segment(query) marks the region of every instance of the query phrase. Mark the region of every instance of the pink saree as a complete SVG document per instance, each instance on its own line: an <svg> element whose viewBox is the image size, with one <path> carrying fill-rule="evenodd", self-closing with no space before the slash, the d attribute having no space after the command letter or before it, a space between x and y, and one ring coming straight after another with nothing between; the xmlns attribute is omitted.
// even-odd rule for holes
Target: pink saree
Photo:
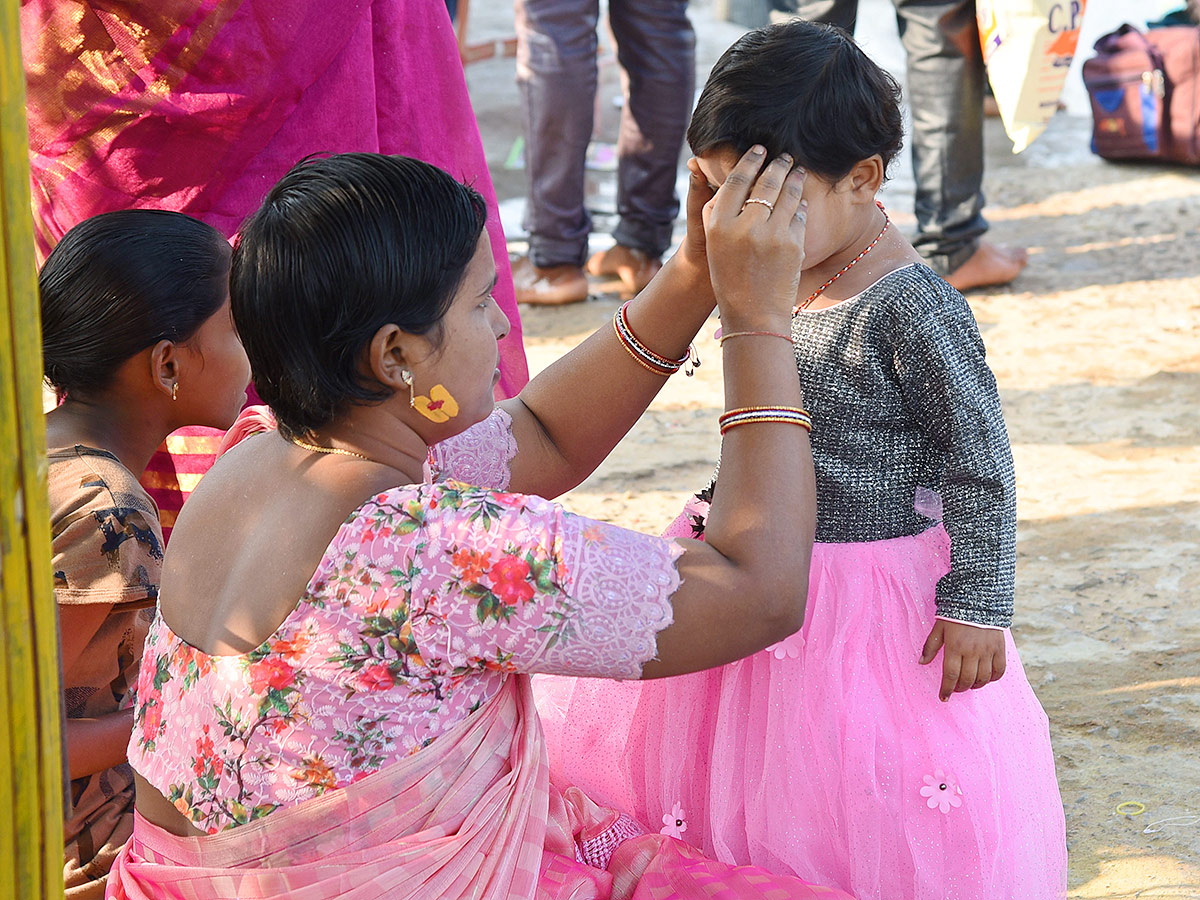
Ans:
<svg viewBox="0 0 1200 900"><path fill-rule="evenodd" d="M514 396L528 379L508 259L495 196L447 10L440 0L160 0L150 3L129 0L21 0L22 46L27 78L32 191L38 255L42 261L69 227L97 213L136 206L187 212L231 237L273 184L300 159L312 153L367 151L414 156L439 166L483 193L489 208L488 228L499 275L495 296L513 326L500 348L500 397ZM219 432L189 428L152 463L146 486L161 507L165 537L185 496L212 464Z"/></svg>
<svg viewBox="0 0 1200 900"><path fill-rule="evenodd" d="M603 843L605 827L617 814L596 807L574 788L562 793L550 784L545 745L527 676L513 675L496 697L429 746L347 787L210 837L179 838L137 818L133 836L113 867L106 896L112 900L214 900L218 898L384 900L549 898L657 900L670 897L755 898L848 900L848 894L748 867L731 867L705 858L690 846L664 835L641 835L618 844L604 870L579 861L578 837Z"/></svg>

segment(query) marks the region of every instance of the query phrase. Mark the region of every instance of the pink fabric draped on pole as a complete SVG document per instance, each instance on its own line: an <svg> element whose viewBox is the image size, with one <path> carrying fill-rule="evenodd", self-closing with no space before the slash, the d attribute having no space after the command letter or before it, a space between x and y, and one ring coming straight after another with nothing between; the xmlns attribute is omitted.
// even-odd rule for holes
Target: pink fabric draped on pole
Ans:
<svg viewBox="0 0 1200 900"><path fill-rule="evenodd" d="M706 859L686 844L661 835L643 835L620 843L604 871L576 861L576 837L603 827L613 814L592 804L575 788L560 793L550 782L544 741L527 677L515 674L491 701L431 745L358 782L260 820L215 835L186 838L172 835L138 817L134 834L114 866L106 896L112 900L217 900L223 898L314 900L422 900L548 898L653 900L689 896L734 900L751 897L784 900L849 900L848 894L748 867L732 867Z"/></svg>
<svg viewBox="0 0 1200 900"><path fill-rule="evenodd" d="M478 189L489 202L489 231L500 276L495 295L514 327L501 346L502 392L511 397L528 379L498 208L445 3L428 0L158 0L154 2L61 3L56 0L23 0L21 11L23 48L27 69L33 191L39 251L43 258L68 228L93 214L130 207L172 208L204 220L230 237L271 187L294 163L311 153L366 151L415 156L442 168Z"/></svg>

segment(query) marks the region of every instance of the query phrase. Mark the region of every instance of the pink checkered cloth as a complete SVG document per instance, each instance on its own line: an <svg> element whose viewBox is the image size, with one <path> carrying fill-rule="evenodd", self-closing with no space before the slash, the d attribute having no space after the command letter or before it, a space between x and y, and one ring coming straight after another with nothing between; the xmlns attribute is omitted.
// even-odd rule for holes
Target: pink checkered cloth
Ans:
<svg viewBox="0 0 1200 900"><path fill-rule="evenodd" d="M308 900L504 900L570 898L650 900L685 897L785 900L850 899L848 894L750 867L733 867L704 858L694 848L662 834L645 834L619 842L603 870L578 861L579 835L593 831L596 820L611 819L617 829L628 828L625 817L591 804L577 791L559 792L550 784L545 745L527 676L513 675L491 701L428 747L358 782L237 828L204 837L178 837L137 818L134 834L112 869L106 896L112 900L230 900L237 898ZM603 828L590 841L604 843Z"/></svg>

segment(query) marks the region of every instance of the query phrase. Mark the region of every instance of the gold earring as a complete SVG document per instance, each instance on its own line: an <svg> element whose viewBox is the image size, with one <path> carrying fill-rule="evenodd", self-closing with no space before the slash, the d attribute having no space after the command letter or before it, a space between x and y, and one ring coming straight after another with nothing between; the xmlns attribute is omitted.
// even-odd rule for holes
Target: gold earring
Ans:
<svg viewBox="0 0 1200 900"><path fill-rule="evenodd" d="M407 370L402 370L401 375L402 381L410 388L410 407L415 409L414 383L412 373Z"/></svg>
<svg viewBox="0 0 1200 900"><path fill-rule="evenodd" d="M177 401L178 389L178 382L174 382L172 386L171 395L173 401Z"/></svg>

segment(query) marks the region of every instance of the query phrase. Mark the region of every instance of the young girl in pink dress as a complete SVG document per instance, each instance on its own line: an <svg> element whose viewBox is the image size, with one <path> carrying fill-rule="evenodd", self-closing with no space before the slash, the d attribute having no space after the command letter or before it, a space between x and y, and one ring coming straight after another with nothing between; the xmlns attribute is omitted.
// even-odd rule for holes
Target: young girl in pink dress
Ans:
<svg viewBox="0 0 1200 900"><path fill-rule="evenodd" d="M997 390L971 310L961 295L925 266L874 199L902 140L898 85L838 29L798 22L751 32L736 43L715 66L688 129L694 169L718 189L751 142L789 154L806 170L810 226L790 334L725 330L722 343L792 341L798 372L814 421L812 443L818 498L817 532L803 630L751 657L697 674L640 685L542 679L536 686L555 776L688 840L711 856L838 886L864 900L1035 900L1062 896L1066 881L1065 830L1046 718L1022 670L1011 635L1016 517L1012 460ZM703 537L709 505L725 486L716 476L671 526L668 535Z"/></svg>

